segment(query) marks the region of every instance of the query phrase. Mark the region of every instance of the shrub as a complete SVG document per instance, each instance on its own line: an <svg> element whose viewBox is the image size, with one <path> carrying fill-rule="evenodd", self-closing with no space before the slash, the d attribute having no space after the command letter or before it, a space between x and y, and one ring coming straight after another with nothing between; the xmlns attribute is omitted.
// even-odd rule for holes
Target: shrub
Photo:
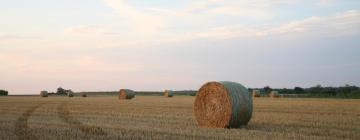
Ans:
<svg viewBox="0 0 360 140"><path fill-rule="evenodd" d="M8 91L4 90L0 90L0 96L7 96L8 95Z"/></svg>

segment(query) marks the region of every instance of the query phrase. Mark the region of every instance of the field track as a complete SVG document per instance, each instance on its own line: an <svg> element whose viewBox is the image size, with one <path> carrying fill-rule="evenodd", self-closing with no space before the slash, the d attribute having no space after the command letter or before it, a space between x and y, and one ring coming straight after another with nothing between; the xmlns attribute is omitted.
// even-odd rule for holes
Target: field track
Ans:
<svg viewBox="0 0 360 140"><path fill-rule="evenodd" d="M103 129L99 127L95 126L86 125L81 122L75 118L71 116L71 115L68 108L68 102L64 102L58 106L58 116L64 121L72 128L78 129L82 132L87 134L85 135L90 135L105 136L107 135Z"/></svg>
<svg viewBox="0 0 360 140"><path fill-rule="evenodd" d="M30 108L23 113L21 117L19 117L16 123L16 127L15 132L16 134L19 138L19 140L34 140L38 139L29 129L28 122L29 116L30 118L32 114L35 110L43 105L43 103L39 104Z"/></svg>

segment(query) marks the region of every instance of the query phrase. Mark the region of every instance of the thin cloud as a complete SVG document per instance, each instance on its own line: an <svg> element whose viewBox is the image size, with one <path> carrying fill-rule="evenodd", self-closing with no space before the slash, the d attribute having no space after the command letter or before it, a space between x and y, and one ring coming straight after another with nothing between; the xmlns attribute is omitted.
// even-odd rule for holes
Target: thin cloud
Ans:
<svg viewBox="0 0 360 140"><path fill-rule="evenodd" d="M162 17L157 15L152 15L145 12L126 3L122 0L103 0L107 6L108 6L114 10L119 16L125 18L130 21L130 26L131 26L133 30L146 35L150 35L160 30L161 28L165 27L165 23Z"/></svg>
<svg viewBox="0 0 360 140"><path fill-rule="evenodd" d="M79 26L75 26L66 28L64 31L66 34L95 34L93 33L97 34L100 34L106 31L103 30L105 29L96 26L80 25Z"/></svg>
<svg viewBox="0 0 360 140"><path fill-rule="evenodd" d="M289 22L275 26L250 26L250 27L238 25L233 25L218 27L213 28L206 32L194 33L194 38L203 38L222 39L226 39L242 37L259 37L272 35L289 34L299 34L316 35L335 36L348 35L360 33L360 15L359 11L355 10L351 10L329 16L321 17L315 16L307 18L302 20L294 21Z"/></svg>
<svg viewBox="0 0 360 140"><path fill-rule="evenodd" d="M58 58L40 59L30 54L18 53L0 53L0 62L8 67L0 67L0 73L16 73L16 75L25 75L29 73L33 75L44 76L46 77L51 76L59 76L65 78L71 78L66 76L73 74L79 74L86 75L106 73L116 72L119 73L133 72L137 71L142 70L142 65L138 64L128 63L123 62L117 63L111 63L94 56L88 56L84 55L62 58Z"/></svg>
<svg viewBox="0 0 360 140"><path fill-rule="evenodd" d="M16 35L0 35L0 41L3 40L23 40L36 39L40 39L40 37L36 36L30 36Z"/></svg>

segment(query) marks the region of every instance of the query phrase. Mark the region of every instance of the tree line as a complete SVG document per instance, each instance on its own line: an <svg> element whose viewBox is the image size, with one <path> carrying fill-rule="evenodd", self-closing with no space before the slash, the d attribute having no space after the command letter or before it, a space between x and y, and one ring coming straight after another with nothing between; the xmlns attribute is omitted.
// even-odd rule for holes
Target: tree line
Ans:
<svg viewBox="0 0 360 140"><path fill-rule="evenodd" d="M263 94L268 94L272 91L278 91L279 94L306 94L306 97L327 97L346 98L360 98L360 87L355 86L351 85L346 85L337 87L327 86L316 85L308 88L297 87L291 88L293 89L287 88L272 88L268 86L266 86L263 88L255 88L253 89L259 90ZM252 91L251 87L249 90Z"/></svg>
<svg viewBox="0 0 360 140"><path fill-rule="evenodd" d="M8 95L8 91L0 89L0 96L7 96Z"/></svg>
<svg viewBox="0 0 360 140"><path fill-rule="evenodd" d="M279 94L294 94L303 95L297 97L324 97L345 98L355 98L360 99L360 87L359 87L352 85L346 85L337 87L316 85L316 86L311 87L307 88L298 87L290 88L271 88L270 86L266 86L262 88L250 88L248 89L250 92L255 89L255 90L259 90L261 94L268 94L272 91L278 91ZM53 95L66 95L69 93L73 93L73 91L69 89L68 90L64 89L60 86L55 93L51 92L48 94ZM185 90L183 91L173 91L178 95L188 95L195 96L197 91L191 90ZM159 95L163 92L138 92L138 94L142 94L146 95L151 94L159 94ZM0 96L6 96L8 95L8 91L1 89L0 90ZM111 93L117 94L117 90ZM96 93L98 92L93 92Z"/></svg>

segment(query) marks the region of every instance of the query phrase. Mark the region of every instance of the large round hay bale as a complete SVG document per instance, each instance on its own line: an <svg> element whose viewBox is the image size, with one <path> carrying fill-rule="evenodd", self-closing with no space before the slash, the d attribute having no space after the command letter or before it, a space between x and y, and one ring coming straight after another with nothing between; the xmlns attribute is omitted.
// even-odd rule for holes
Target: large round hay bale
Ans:
<svg viewBox="0 0 360 140"><path fill-rule="evenodd" d="M168 97L173 97L174 96L174 92L170 90L165 90L163 96Z"/></svg>
<svg viewBox="0 0 360 140"><path fill-rule="evenodd" d="M203 85L199 90L196 97L194 105L194 113L199 126L204 127L234 128L238 128L242 125L247 125L251 118L253 109L253 102L248 90L243 85L233 82L223 81L221 82L209 82Z"/></svg>
<svg viewBox="0 0 360 140"><path fill-rule="evenodd" d="M269 93L269 97L273 98L277 98L281 96L279 95L278 91L272 91Z"/></svg>
<svg viewBox="0 0 360 140"><path fill-rule="evenodd" d="M252 97L260 97L260 90L252 90Z"/></svg>
<svg viewBox="0 0 360 140"><path fill-rule="evenodd" d="M119 97L118 97L120 100L125 99L131 99L135 97L135 92L133 90L127 89L121 89L119 92Z"/></svg>
<svg viewBox="0 0 360 140"><path fill-rule="evenodd" d="M48 97L48 92L46 91L41 91L40 94L41 97Z"/></svg>

